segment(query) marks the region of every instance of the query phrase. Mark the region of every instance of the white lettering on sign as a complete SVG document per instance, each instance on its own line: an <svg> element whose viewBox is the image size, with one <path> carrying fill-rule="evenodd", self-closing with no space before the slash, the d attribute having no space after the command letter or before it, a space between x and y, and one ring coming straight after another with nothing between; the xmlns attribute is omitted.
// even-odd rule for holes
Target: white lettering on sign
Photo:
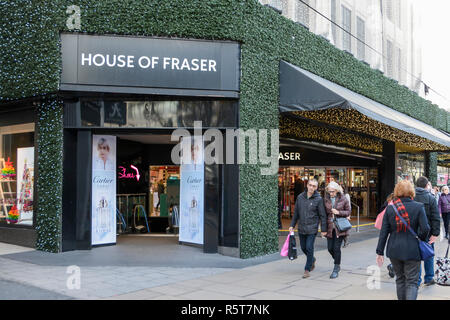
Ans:
<svg viewBox="0 0 450 320"><path fill-rule="evenodd" d="M138 64L140 68L146 69L150 67L152 63L151 62L150 58L145 56L143 56L138 59Z"/></svg>
<svg viewBox="0 0 450 320"><path fill-rule="evenodd" d="M301 159L301 154L296 152L283 152L285 153L280 152L279 155L279 160L292 161L300 161Z"/></svg>
<svg viewBox="0 0 450 320"><path fill-rule="evenodd" d="M96 53L81 53L81 65L84 66L108 67L112 68L116 67L121 68L135 68L135 61L137 61L136 66L142 69L151 69L162 68L163 70L184 71L216 72L217 72L217 61L212 59L200 59L196 58L192 59L184 58L182 59L174 57L162 57L162 65L159 65L160 57L154 56L142 56L136 57L132 55L115 55Z"/></svg>

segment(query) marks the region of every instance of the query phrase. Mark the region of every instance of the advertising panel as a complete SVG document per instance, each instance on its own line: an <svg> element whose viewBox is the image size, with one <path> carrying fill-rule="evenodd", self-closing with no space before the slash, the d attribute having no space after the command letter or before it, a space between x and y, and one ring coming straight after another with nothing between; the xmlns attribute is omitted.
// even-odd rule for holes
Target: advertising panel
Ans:
<svg viewBox="0 0 450 320"><path fill-rule="evenodd" d="M204 244L204 160L203 137L196 137L194 138L182 138L182 142L183 150L191 150L190 154L184 154L182 160L180 171L180 218L179 241L198 244Z"/></svg>
<svg viewBox="0 0 450 320"><path fill-rule="evenodd" d="M17 207L19 215L19 220L17 224L28 225L32 225L33 219L33 196L34 174L34 147L30 147L26 148L17 148Z"/></svg>
<svg viewBox="0 0 450 320"><path fill-rule="evenodd" d="M111 244L116 242L116 136L93 135L92 166L92 245Z"/></svg>

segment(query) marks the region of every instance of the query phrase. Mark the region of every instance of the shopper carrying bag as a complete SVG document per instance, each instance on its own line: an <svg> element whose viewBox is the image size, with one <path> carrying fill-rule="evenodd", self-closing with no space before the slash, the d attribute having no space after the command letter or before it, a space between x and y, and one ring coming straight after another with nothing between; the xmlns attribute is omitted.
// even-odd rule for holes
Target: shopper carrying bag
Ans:
<svg viewBox="0 0 450 320"><path fill-rule="evenodd" d="M330 182L326 188L326 194L324 200L324 204L327 215L328 222L327 235L326 233L328 250L334 261L334 268L329 278L334 279L338 277L340 271L341 257L341 248L343 240L349 233L352 227L347 218L351 213L349 204L343 193L342 188L335 182Z"/></svg>
<svg viewBox="0 0 450 320"><path fill-rule="evenodd" d="M421 251L417 237L423 240L427 238L430 228L423 204L412 200L415 195L414 185L409 180L401 180L395 187L393 205L388 206L384 215L382 226L379 237L378 245L376 250L377 256L376 260L379 267L383 266L384 260L384 252L387 244L386 256L389 257L393 266L396 278L396 284L397 296L399 300L416 300L418 293L421 260L426 257Z"/></svg>
<svg viewBox="0 0 450 320"><path fill-rule="evenodd" d="M420 252L421 257L422 261L426 261L434 256L434 249L431 245L426 242L421 240L418 236L411 228L406 222L402 216L401 217L396 206L403 206L403 205L400 200L400 204L398 204L398 202L394 203L392 206L397 216L401 221L407 228L412 235L418 240Z"/></svg>

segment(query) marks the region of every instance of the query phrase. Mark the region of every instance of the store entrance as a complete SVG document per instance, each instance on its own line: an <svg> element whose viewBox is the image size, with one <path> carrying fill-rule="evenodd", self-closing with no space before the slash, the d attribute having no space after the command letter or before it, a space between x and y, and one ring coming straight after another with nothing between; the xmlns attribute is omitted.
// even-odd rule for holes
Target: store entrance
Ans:
<svg viewBox="0 0 450 320"><path fill-rule="evenodd" d="M378 168L353 168L331 167L310 167L288 166L280 166L278 179L280 191L279 204L282 226L282 230L287 230L289 226L294 213L296 197L305 190L308 180L315 179L319 182L319 186L318 190L324 197L326 185L332 181L336 182L342 186L345 192L349 194L351 199L352 217L352 224L357 224L358 209L360 218L360 225L367 223L373 223L373 219L376 218L378 205Z"/></svg>
<svg viewBox="0 0 450 320"><path fill-rule="evenodd" d="M157 235L178 236L179 220L180 186L180 167L172 163L170 157L173 144L170 140L170 136L164 135L119 135L117 139L117 193L116 197L117 211L117 232L118 236L131 235L140 235L144 236Z"/></svg>

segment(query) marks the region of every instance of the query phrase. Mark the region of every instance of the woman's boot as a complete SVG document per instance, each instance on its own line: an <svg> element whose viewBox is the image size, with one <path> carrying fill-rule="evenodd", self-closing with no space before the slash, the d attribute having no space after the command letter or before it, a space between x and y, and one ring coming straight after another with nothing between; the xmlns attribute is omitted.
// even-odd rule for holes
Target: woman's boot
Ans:
<svg viewBox="0 0 450 320"><path fill-rule="evenodd" d="M335 264L332 274L330 276L331 279L337 278L338 276L338 274L340 270L340 265Z"/></svg>

